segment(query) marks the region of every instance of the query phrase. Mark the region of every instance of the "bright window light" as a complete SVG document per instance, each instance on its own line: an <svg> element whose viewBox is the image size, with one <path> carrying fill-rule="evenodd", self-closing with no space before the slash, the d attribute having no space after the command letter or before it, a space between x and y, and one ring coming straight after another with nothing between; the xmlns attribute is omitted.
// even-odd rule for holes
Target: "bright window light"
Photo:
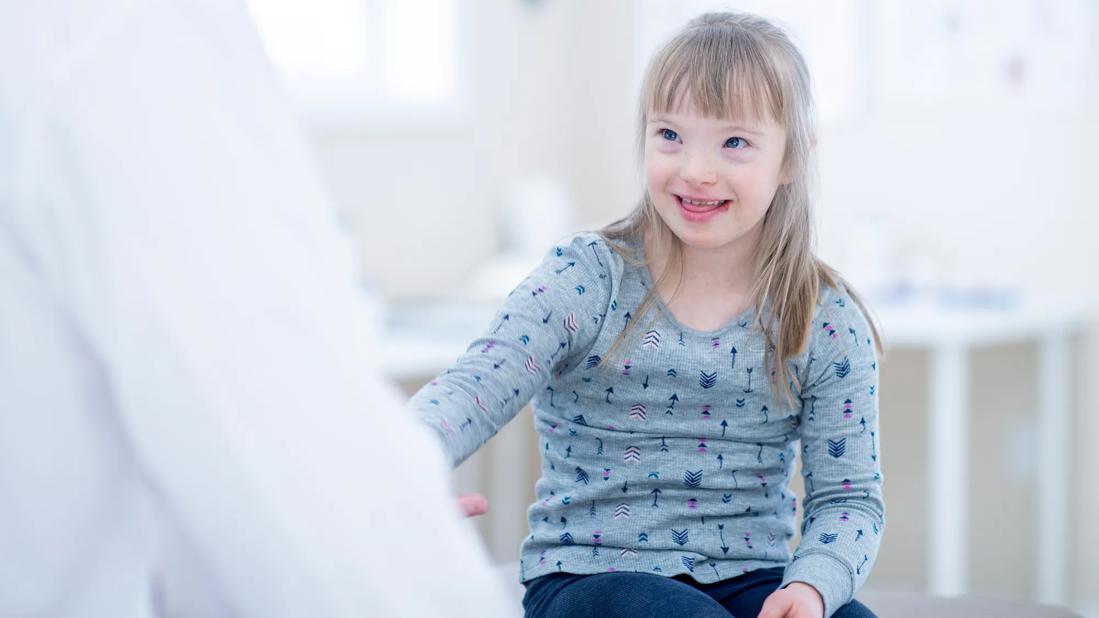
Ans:
<svg viewBox="0 0 1099 618"><path fill-rule="evenodd" d="M454 96L457 48L454 0L247 0L269 56L297 93L307 99L352 104L366 103L431 105L445 103Z"/></svg>
<svg viewBox="0 0 1099 618"><path fill-rule="evenodd" d="M454 89L454 68L453 5L452 0L418 0L414 1L387 2L383 33L384 82L386 91L396 99L411 103L432 103L446 99Z"/></svg>
<svg viewBox="0 0 1099 618"><path fill-rule="evenodd" d="M363 0L247 0L266 49L274 64L288 76L349 77L362 74L366 68L367 56L366 28L367 22Z"/></svg>

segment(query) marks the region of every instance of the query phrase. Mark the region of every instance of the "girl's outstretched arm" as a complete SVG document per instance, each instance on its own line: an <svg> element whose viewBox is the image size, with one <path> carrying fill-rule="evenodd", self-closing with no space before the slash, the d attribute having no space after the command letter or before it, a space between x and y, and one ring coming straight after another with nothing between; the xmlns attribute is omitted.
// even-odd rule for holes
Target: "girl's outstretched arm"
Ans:
<svg viewBox="0 0 1099 618"><path fill-rule="evenodd" d="M843 288L822 292L822 304L814 317L811 344L801 393L802 407L799 429L805 490L802 539L784 576L783 587L794 581L806 582L818 590L824 599L826 617L851 600L866 578L876 557L884 527L884 505L881 489L878 419L878 372L876 351L867 319Z"/></svg>
<svg viewBox="0 0 1099 618"><path fill-rule="evenodd" d="M613 277L610 270L616 263L604 241L595 233L582 233L547 252L542 264L511 292L482 336L474 341L456 363L414 395L409 405L438 435L455 468L503 427L531 399L545 391L552 377L574 366L593 345L611 301Z"/></svg>

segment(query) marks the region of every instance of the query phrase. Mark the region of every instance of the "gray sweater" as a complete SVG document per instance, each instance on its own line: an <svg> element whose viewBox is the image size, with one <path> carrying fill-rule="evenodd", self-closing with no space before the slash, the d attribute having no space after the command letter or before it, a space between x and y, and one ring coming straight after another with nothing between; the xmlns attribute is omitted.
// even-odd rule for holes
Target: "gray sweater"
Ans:
<svg viewBox="0 0 1099 618"><path fill-rule="evenodd" d="M748 311L717 331L703 332L681 326L658 298L614 360L602 358L631 319L652 283L646 268L627 263L595 233L582 233L548 252L544 261L508 297L487 330L453 366L417 393L409 405L437 432L455 467L473 453L530 401L534 412L543 470L528 516L531 533L520 546L520 582L558 571L581 574L634 570L671 576L687 573L700 583L712 583L765 567L786 566L783 584L806 581L822 593L827 618L854 596L874 564L885 522L878 448L877 360L868 322L843 289L823 289L814 315L809 350L787 363L802 384L794 408L773 397L764 366L765 341ZM786 542L794 535L797 498L787 489L799 445L806 491L801 541L792 554Z"/></svg>

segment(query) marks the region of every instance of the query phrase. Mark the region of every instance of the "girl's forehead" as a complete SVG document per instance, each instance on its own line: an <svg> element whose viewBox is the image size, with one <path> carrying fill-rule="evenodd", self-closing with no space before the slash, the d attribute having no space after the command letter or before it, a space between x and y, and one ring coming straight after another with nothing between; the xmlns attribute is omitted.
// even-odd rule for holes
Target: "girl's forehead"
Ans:
<svg viewBox="0 0 1099 618"><path fill-rule="evenodd" d="M764 131L781 128L782 124L765 112L757 112L752 110L733 108L728 110L724 113L707 113L692 105L688 104L667 109L651 108L647 110L646 121L650 123L662 121L701 122L707 125L726 127L734 127Z"/></svg>
<svg viewBox="0 0 1099 618"><path fill-rule="evenodd" d="M674 94L668 93L653 98L647 110L647 119L656 116L676 116L688 118L699 118L724 122L744 126L756 126L762 127L782 125L781 121L774 116L767 96L749 96L743 95L731 89L716 98L712 92L697 94L685 88Z"/></svg>

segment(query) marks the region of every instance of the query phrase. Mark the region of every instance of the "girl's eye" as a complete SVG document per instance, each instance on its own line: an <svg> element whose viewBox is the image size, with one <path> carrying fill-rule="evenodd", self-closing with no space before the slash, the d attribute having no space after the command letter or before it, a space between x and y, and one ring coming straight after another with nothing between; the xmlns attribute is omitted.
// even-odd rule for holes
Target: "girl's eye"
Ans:
<svg viewBox="0 0 1099 618"><path fill-rule="evenodd" d="M670 129L663 129L661 132L662 137L666 140L670 141L674 141L678 140L678 134L674 131Z"/></svg>
<svg viewBox="0 0 1099 618"><path fill-rule="evenodd" d="M733 137L726 140L725 147L736 149L748 146L747 142L743 139L738 137Z"/></svg>

